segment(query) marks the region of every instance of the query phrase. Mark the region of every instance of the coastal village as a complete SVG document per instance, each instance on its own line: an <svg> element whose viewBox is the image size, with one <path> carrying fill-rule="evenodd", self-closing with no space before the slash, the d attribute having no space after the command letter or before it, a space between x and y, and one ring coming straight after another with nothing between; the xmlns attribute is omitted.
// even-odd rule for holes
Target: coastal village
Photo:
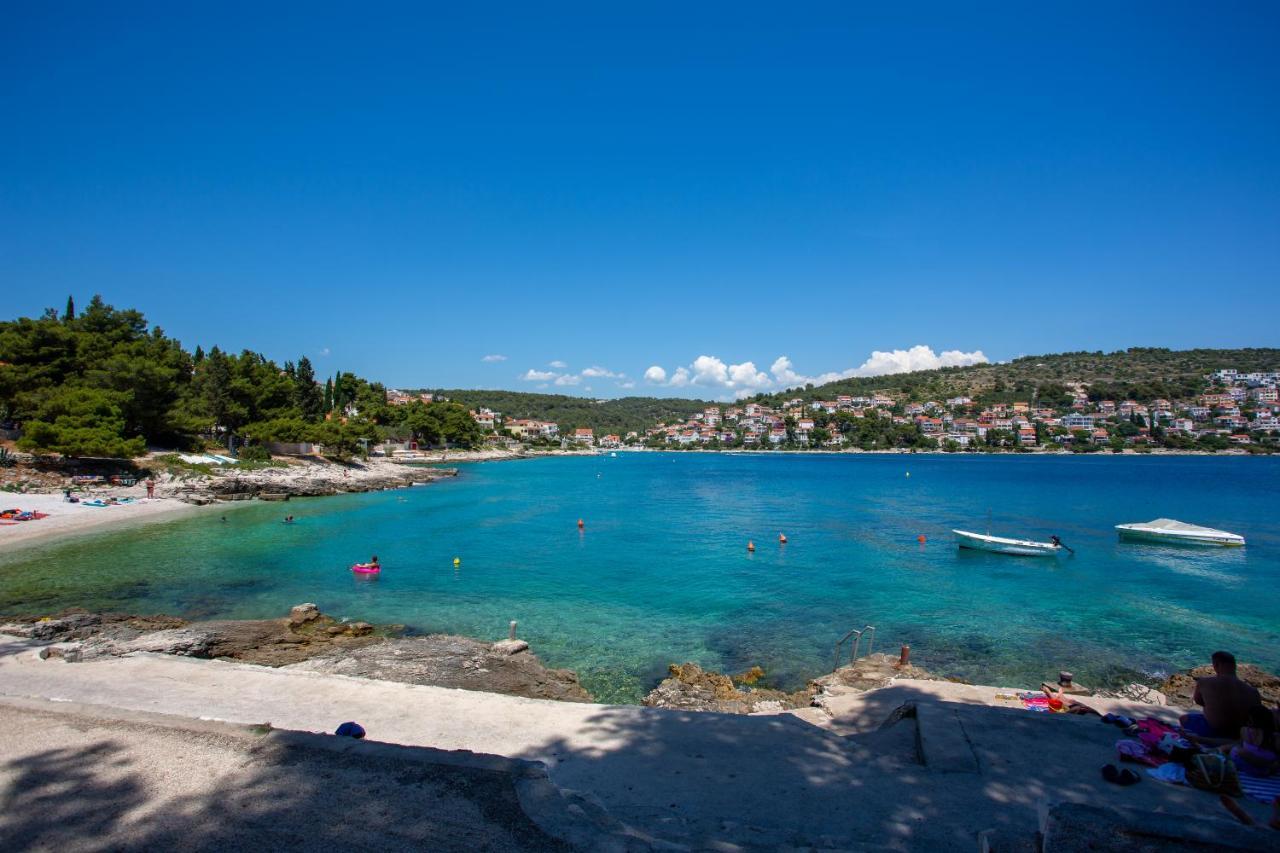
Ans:
<svg viewBox="0 0 1280 853"><path fill-rule="evenodd" d="M880 392L870 396L838 395L829 400L795 396L777 407L758 402L709 406L681 422L658 423L643 432L600 434L587 426L562 430L559 424L545 420L510 418L483 406L469 412L491 443L559 445L615 449L632 446L659 449L749 449L864 450L902 448L949 451L1000 451L1145 452L1157 448L1180 450L1270 452L1280 446L1280 371L1243 373L1231 368L1206 375L1203 392L1189 399L1093 399L1085 383L1070 383L1071 405L1062 408L1038 403L1034 395L1025 400L985 404L965 396L911 403ZM392 390L387 401L398 406L420 397Z"/></svg>

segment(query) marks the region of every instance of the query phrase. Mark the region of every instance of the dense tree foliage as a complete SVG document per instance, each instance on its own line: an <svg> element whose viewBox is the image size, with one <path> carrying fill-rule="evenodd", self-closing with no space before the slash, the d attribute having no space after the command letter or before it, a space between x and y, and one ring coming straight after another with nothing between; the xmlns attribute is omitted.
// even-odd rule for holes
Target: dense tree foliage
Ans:
<svg viewBox="0 0 1280 853"><path fill-rule="evenodd" d="M682 421L712 404L701 400L636 397L602 400L569 396L496 390L462 390L454 389L434 392L470 408L486 407L502 413L505 418L533 418L557 423L563 435L576 428L591 428L598 434L615 433L621 435L631 431L642 432L656 423Z"/></svg>
<svg viewBox="0 0 1280 853"><path fill-rule="evenodd" d="M210 442L236 446L263 441L318 442L332 455L344 457L358 452L369 440L414 433L409 414L433 426L419 433L421 440L469 447L480 443L480 432L465 410L455 404L426 405L427 415L387 405L385 387L342 371L320 386L311 363L305 356L283 367L251 350L233 356L216 347L189 353L136 310L117 310L96 297L78 314L71 297L61 315L51 308L40 318L24 318L0 323L0 420L22 427L21 448L74 456L133 457L144 452L147 445L187 448Z"/></svg>

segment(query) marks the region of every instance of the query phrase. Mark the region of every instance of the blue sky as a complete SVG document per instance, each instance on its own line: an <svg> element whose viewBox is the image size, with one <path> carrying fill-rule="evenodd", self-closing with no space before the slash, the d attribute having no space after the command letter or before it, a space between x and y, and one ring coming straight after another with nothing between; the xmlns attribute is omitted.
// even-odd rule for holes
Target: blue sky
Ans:
<svg viewBox="0 0 1280 853"><path fill-rule="evenodd" d="M280 360L309 354L320 372L349 369L396 386L546 388L600 396L646 393L723 397L817 376L1080 349L1277 345L1280 257L1280 4L1159 2L1033 9L1024 4L829 4L792 9L776 4L499 5L269 4L22 4L8 9L0 47L0 267L5 316L33 313L72 294L137 307L185 343L256 349Z"/></svg>

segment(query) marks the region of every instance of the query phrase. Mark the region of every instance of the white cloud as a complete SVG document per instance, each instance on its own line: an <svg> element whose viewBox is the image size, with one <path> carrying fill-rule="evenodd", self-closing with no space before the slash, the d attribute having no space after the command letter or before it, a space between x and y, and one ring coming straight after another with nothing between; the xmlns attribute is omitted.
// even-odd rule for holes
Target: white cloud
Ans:
<svg viewBox="0 0 1280 853"><path fill-rule="evenodd" d="M549 371L541 371L530 369L520 378L524 381L547 381L556 378L557 374Z"/></svg>
<svg viewBox="0 0 1280 853"><path fill-rule="evenodd" d="M585 377L594 378L624 378L624 374L614 372L599 366L592 366L582 371L581 375Z"/></svg>
<svg viewBox="0 0 1280 853"><path fill-rule="evenodd" d="M331 349L327 346L320 349L318 354L322 357L328 357L331 353Z"/></svg>
<svg viewBox="0 0 1280 853"><path fill-rule="evenodd" d="M862 376L874 376L940 368L966 366L989 362L982 350L967 352L954 350L935 353L929 346L917 345L906 350L873 351L871 355L856 371L853 375Z"/></svg>
<svg viewBox="0 0 1280 853"><path fill-rule="evenodd" d="M507 360L507 356L499 354L489 354L482 357L481 361L487 363L493 363L505 361Z"/></svg>
<svg viewBox="0 0 1280 853"><path fill-rule="evenodd" d="M789 358L781 356L771 365L771 372L778 387L787 388L810 384L819 385L845 378L878 376L941 368L973 365L989 362L982 350L967 352L956 350L937 353L925 345L918 345L905 350L875 351L859 367L811 376L801 374L795 371Z"/></svg>
<svg viewBox="0 0 1280 853"><path fill-rule="evenodd" d="M722 385L728 383L728 369L723 361L713 356L701 355L695 359L692 365L693 383L705 385Z"/></svg>
<svg viewBox="0 0 1280 853"><path fill-rule="evenodd" d="M581 377L573 374L561 374L554 379L554 384L558 386L571 386L578 385L581 381Z"/></svg>
<svg viewBox="0 0 1280 853"><path fill-rule="evenodd" d="M563 361L559 360L555 360L550 362L548 366L558 369L563 369L567 367L567 364Z"/></svg>
<svg viewBox="0 0 1280 853"><path fill-rule="evenodd" d="M617 383L618 387L624 389L633 389L637 384L633 381L628 380L623 382Z"/></svg>
<svg viewBox="0 0 1280 853"><path fill-rule="evenodd" d="M758 369L752 360L730 365L714 355L701 355L688 367L679 367L670 376L658 365L651 366L643 376L648 383L675 388L696 386L720 391L722 398L740 399L761 392L781 390L810 384L819 385L846 378L883 375L939 368L987 363L988 359L980 349L969 352L954 350L937 353L928 346L918 345L907 349L874 352L858 367L812 375L800 373L786 355L778 356L767 371Z"/></svg>
<svg viewBox="0 0 1280 853"><path fill-rule="evenodd" d="M665 371L659 366L650 367L645 373L645 379L654 384L664 384L670 387L697 386L723 392L731 392L739 396L746 395L770 388L774 382L769 374L758 369L754 362L748 361L736 364L728 364L718 357L700 354L689 367L678 367L667 381Z"/></svg>
<svg viewBox="0 0 1280 853"><path fill-rule="evenodd" d="M729 384L734 387L749 389L761 389L767 387L771 382L769 375L762 371L757 370L753 362L748 361L743 363L729 366Z"/></svg>

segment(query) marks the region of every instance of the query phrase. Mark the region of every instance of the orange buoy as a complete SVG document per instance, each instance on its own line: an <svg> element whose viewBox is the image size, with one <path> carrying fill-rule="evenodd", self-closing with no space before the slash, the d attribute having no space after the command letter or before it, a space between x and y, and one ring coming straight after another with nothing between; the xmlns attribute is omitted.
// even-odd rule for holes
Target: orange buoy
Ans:
<svg viewBox="0 0 1280 853"><path fill-rule="evenodd" d="M781 544L786 544L788 540L785 534L779 533L778 539Z"/></svg>
<svg viewBox="0 0 1280 853"><path fill-rule="evenodd" d="M755 551L755 547L753 542L749 540L747 544L747 549L750 553Z"/></svg>
<svg viewBox="0 0 1280 853"><path fill-rule="evenodd" d="M923 545L927 542L925 535L921 534L917 538L918 543Z"/></svg>
<svg viewBox="0 0 1280 853"><path fill-rule="evenodd" d="M583 519L580 518L577 522L577 526L579 529L583 529L585 525Z"/></svg>

